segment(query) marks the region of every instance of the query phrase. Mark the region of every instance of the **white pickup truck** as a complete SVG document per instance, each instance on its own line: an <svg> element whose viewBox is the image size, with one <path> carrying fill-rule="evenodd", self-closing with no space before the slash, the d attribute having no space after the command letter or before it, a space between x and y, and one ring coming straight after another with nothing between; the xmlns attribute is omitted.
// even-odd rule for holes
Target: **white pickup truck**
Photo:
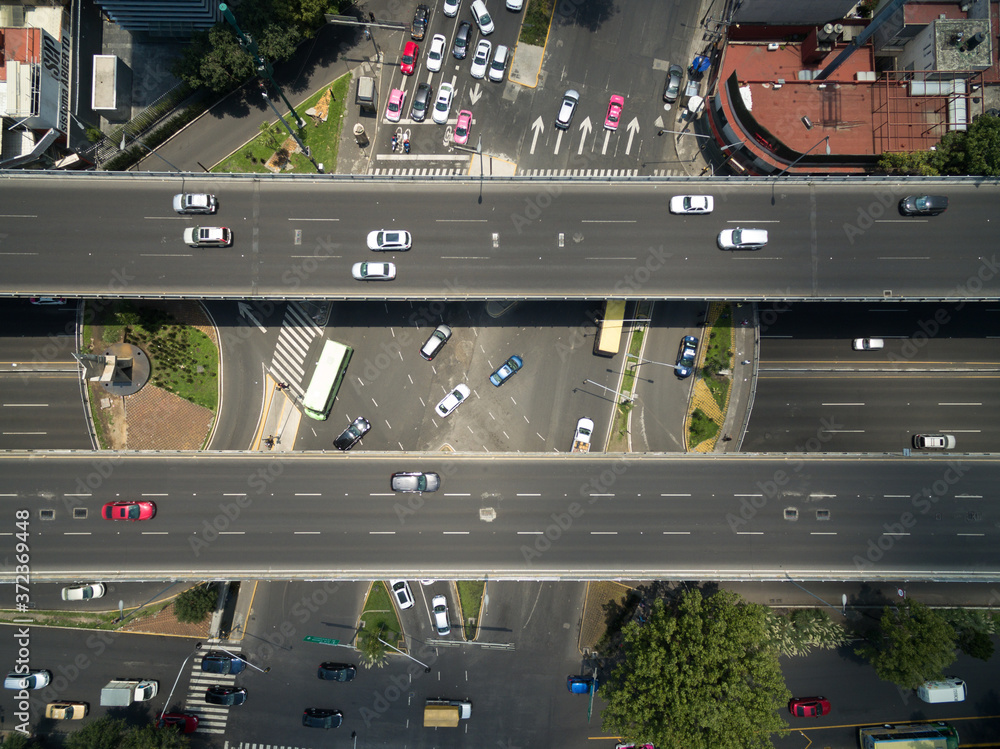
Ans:
<svg viewBox="0 0 1000 749"><path fill-rule="evenodd" d="M579 419L577 425L571 452L584 453L589 452L594 424L593 420L585 417Z"/></svg>

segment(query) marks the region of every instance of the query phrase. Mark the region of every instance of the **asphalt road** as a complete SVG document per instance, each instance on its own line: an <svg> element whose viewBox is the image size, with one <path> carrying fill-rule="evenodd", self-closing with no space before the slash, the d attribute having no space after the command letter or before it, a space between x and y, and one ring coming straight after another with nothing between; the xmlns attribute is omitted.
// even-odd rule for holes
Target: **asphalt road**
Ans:
<svg viewBox="0 0 1000 749"><path fill-rule="evenodd" d="M948 186L952 208L933 219L902 219L895 214L895 202L913 188L890 184L751 183L720 187L705 183L686 183L684 191L715 194L715 214L688 218L667 215L666 201L677 190L663 183L590 184L498 182L480 185L320 180L245 180L209 177L163 178L64 175L55 180L17 176L0 185L6 216L4 292L24 294L226 297L421 298L425 299L646 297L651 298L869 298L998 296L997 262L990 251L955 253L954 246L989 247L993 231L988 220L1000 186ZM211 219L176 216L170 209L171 195L181 189L218 193L220 213ZM715 243L720 230L738 226L767 227L771 240L762 251L720 252ZM234 246L226 249L191 249L182 243L185 226L222 224L234 230ZM377 228L410 229L415 247L408 253L373 253L365 248L366 233ZM363 283L350 279L350 266L359 261L395 261L399 267L396 281ZM61 219L64 204L75 205L72 225Z"/></svg>
<svg viewBox="0 0 1000 749"><path fill-rule="evenodd" d="M599 422L595 444L604 439L611 403L601 386L614 390L620 374L622 356L611 360L592 356L595 317L601 308L585 302L519 304L498 319L490 317L482 303L363 303L336 304L324 337L350 344L355 350L329 419L325 422L304 421L295 443L295 450L331 450L332 441L356 416L366 416L373 428L355 450L438 450L446 446L464 452L569 452L575 421L585 414ZM452 326L453 336L431 363L423 360L417 352L433 329L442 322ZM433 409L445 395L461 382L470 385L472 398L443 420ZM498 389L489 382L489 375L514 354L522 356L523 368ZM307 365L301 388L306 388L311 368Z"/></svg>
<svg viewBox="0 0 1000 749"><path fill-rule="evenodd" d="M911 446L913 434L942 433L955 435L961 452L993 452L1000 441L996 425L1000 404L995 393L1000 370L1000 341L997 337L999 308L994 304L941 305L908 303L899 305L829 304L800 304L778 313L762 308L760 359L753 413L742 449L752 451L835 452L899 452ZM883 337L886 347L879 351L852 351L851 340L856 337Z"/></svg>
<svg viewBox="0 0 1000 749"><path fill-rule="evenodd" d="M3 425L0 435L0 449L91 449L82 401L79 365L71 355L76 352L76 305L35 306L24 300L0 300L0 419Z"/></svg>
<svg viewBox="0 0 1000 749"><path fill-rule="evenodd" d="M690 458L536 457L409 455L388 458L362 454L348 458L158 456L65 457L10 455L0 457L5 483L8 543L15 544L17 511L28 508L33 580L93 578L100 580L309 577L368 579L391 573L409 577L584 578L776 579L790 572L809 579L992 579L1000 565L993 512L985 502L997 481L995 463L989 459L912 457L877 460L856 456L816 459L749 456ZM159 505L155 519L135 524L101 520L98 513L103 502L123 497L145 498ZM399 470L433 470L443 477L437 494L397 496L389 492L388 475ZM1 578L12 581L15 572L8 563ZM55 511L52 519L38 519L42 508ZM88 510L85 518L73 518L74 507Z"/></svg>

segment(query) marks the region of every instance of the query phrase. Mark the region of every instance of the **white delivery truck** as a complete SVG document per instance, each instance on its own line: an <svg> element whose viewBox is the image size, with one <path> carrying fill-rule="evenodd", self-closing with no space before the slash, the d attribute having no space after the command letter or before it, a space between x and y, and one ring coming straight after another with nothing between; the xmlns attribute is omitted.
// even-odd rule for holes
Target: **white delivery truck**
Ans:
<svg viewBox="0 0 1000 749"><path fill-rule="evenodd" d="M120 679L109 682L101 691L100 705L105 706L127 706L135 702L143 702L151 700L158 693L158 682L153 680L125 680Z"/></svg>

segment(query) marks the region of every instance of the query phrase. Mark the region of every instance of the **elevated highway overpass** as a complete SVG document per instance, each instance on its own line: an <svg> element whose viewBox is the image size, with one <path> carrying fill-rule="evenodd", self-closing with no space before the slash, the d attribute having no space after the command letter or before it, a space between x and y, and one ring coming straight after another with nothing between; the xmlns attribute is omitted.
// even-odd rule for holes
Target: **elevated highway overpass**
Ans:
<svg viewBox="0 0 1000 749"><path fill-rule="evenodd" d="M428 181L324 176L73 174L5 172L0 177L0 247L4 269L0 295L92 297L482 299L654 298L663 299L824 300L999 299L1000 279L995 226L1000 183L981 180L734 180L637 179L620 181L477 179ZM739 226L767 229L770 237L765 249L746 252L721 251L715 243L720 230ZM183 229L195 225L223 225L233 229L235 241L229 249L193 249L182 242ZM948 194L951 204L945 215L911 219L897 214L898 199L913 194ZM366 233L382 228L408 229L414 236L411 252L375 254L366 248ZM172 196L179 192L212 192L221 203L217 216L179 216L172 211ZM704 216L673 216L667 211L670 196L689 193L714 195L715 212ZM392 282L358 282L350 274L354 262L394 261L398 276Z"/></svg>

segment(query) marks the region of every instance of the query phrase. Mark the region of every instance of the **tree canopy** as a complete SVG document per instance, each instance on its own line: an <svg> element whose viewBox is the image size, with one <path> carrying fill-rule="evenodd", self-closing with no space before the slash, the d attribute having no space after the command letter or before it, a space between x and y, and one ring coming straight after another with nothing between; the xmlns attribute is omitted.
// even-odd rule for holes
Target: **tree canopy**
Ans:
<svg viewBox="0 0 1000 749"><path fill-rule="evenodd" d="M196 623L204 620L209 613L213 611L218 601L219 594L216 584L201 584L188 589L177 596L174 603L174 612L180 622Z"/></svg>
<svg viewBox="0 0 1000 749"><path fill-rule="evenodd" d="M884 607L879 627L856 652L869 660L880 678L893 683L904 689L915 689L925 681L943 678L945 669L956 659L955 629L941 615L918 601L906 599L896 607Z"/></svg>
<svg viewBox="0 0 1000 749"><path fill-rule="evenodd" d="M947 175L1000 176L1000 117L985 114L980 116L964 131L951 131L944 136L935 150L883 154L879 162L879 168L890 174L898 174L932 176Z"/></svg>
<svg viewBox="0 0 1000 749"><path fill-rule="evenodd" d="M129 727L124 719L105 717L87 723L79 729L68 734L64 743L64 749L186 749L190 744L189 738L176 729L157 729L151 724L135 727Z"/></svg>
<svg viewBox="0 0 1000 749"><path fill-rule="evenodd" d="M660 749L750 749L771 747L770 734L787 727L779 712L790 698L778 662L778 655L769 638L767 607L747 603L731 591L721 591L705 597L698 589L683 592L673 606L661 599L655 600L644 622L632 621L622 627L624 658L599 692L608 704L603 714L603 729L637 743L652 743Z"/></svg>
<svg viewBox="0 0 1000 749"><path fill-rule="evenodd" d="M283 61L290 58L301 41L314 35L323 22L324 13L338 11L343 2L339 0L243 0L234 12L241 30L256 42L261 55L271 63ZM173 65L172 72L193 87L204 87L217 92L227 91L251 77L255 71L251 55L241 47L235 32L227 22L223 21L209 29L192 35L191 45Z"/></svg>

